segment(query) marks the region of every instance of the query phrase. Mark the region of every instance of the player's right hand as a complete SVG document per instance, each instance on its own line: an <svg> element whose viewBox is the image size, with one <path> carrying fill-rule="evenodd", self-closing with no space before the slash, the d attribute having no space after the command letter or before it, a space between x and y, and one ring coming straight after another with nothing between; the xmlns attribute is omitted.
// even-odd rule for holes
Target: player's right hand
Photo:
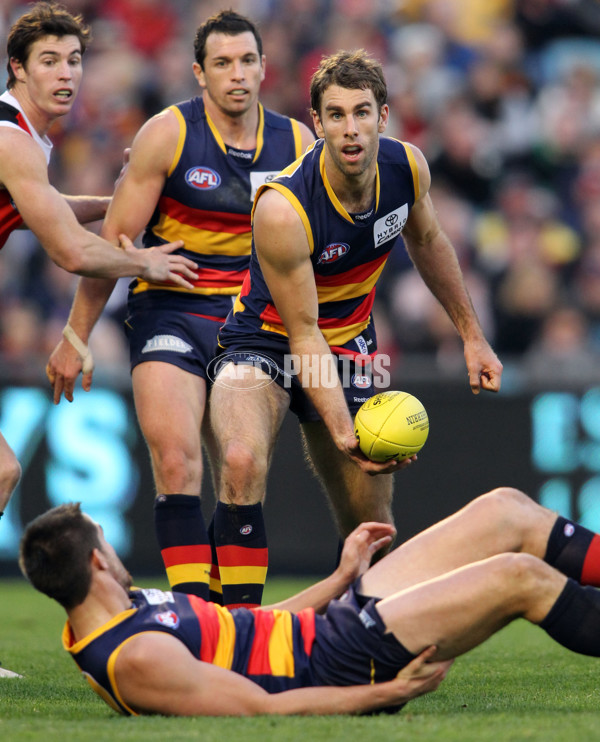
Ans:
<svg viewBox="0 0 600 742"><path fill-rule="evenodd" d="M174 252L183 246L183 241L179 240L174 242L147 248L138 249L125 234L119 235L120 246L127 252L136 251L142 254L145 264L139 276L150 283L173 283L184 288L193 289L194 285L191 281L197 280L198 276L196 263L182 255Z"/></svg>
<svg viewBox="0 0 600 742"><path fill-rule="evenodd" d="M53 389L53 398L54 404L59 404L62 394L69 402L73 402L74 387L76 379L82 369L82 360L73 346L63 337L50 356L46 368L46 375ZM82 376L82 386L85 391L90 391L92 384L93 369Z"/></svg>
<svg viewBox="0 0 600 742"><path fill-rule="evenodd" d="M389 684L395 684L399 697L398 702L404 702L421 695L436 690L446 676L454 660L435 661L432 659L438 648L432 645L424 650L399 672L395 679Z"/></svg>
<svg viewBox="0 0 600 742"><path fill-rule="evenodd" d="M389 474L402 470L418 459L416 454L401 461L393 460L382 462L376 462L367 458L360 448L359 442L353 432L342 440L340 446L341 450L363 471L370 475Z"/></svg>

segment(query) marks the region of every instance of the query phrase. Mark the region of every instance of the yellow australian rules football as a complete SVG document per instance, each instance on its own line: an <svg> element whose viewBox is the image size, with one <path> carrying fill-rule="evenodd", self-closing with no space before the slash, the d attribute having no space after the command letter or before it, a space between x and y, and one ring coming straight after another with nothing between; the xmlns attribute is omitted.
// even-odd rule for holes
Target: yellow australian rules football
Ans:
<svg viewBox="0 0 600 742"><path fill-rule="evenodd" d="M404 391L387 391L376 394L361 406L355 416L355 434L359 441L361 451L372 461L383 462L394 459L402 460L415 454L421 450L427 439L429 431L429 421L427 412L422 403L414 396Z"/></svg>

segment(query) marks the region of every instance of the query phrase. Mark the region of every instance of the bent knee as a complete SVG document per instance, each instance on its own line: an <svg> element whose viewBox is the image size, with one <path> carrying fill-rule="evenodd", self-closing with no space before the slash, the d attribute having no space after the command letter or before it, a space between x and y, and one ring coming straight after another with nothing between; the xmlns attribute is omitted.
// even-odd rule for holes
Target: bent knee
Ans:
<svg viewBox="0 0 600 742"><path fill-rule="evenodd" d="M504 524L508 521L515 521L520 522L522 519L520 514L524 508L529 508L535 505L532 499L528 497L525 493L515 488L505 486L496 488L476 498L470 505L482 511L479 517L486 517L499 524Z"/></svg>
<svg viewBox="0 0 600 742"><path fill-rule="evenodd" d="M228 443L222 453L221 466L221 479L227 483L228 490L233 493L233 501L238 502L239 498L244 496L244 492L256 489L264 489L268 466L268 461L265 453L241 440L236 440Z"/></svg>
<svg viewBox="0 0 600 742"><path fill-rule="evenodd" d="M178 492L199 491L202 478L203 466L201 453L194 455L189 454L181 449L168 448L163 450L151 450L152 466L159 491Z"/></svg>
<svg viewBox="0 0 600 742"><path fill-rule="evenodd" d="M527 553L504 553L491 558L499 570L506 588L517 597L522 596L529 596L551 568L539 558Z"/></svg>

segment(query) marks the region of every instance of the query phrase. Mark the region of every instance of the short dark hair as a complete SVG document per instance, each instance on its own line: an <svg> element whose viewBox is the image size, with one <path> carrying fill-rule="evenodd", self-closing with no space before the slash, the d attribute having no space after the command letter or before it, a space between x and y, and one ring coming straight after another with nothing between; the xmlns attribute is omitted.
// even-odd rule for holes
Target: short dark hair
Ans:
<svg viewBox="0 0 600 742"><path fill-rule="evenodd" d="M319 115L323 96L326 89L332 85L337 85L344 88L353 89L372 90L379 110L387 101L387 88L381 64L373 58L363 49L352 51L341 50L331 55L323 57L311 80L310 87L311 108Z"/></svg>
<svg viewBox="0 0 600 742"><path fill-rule="evenodd" d="M7 42L7 52L8 60L7 67L8 75L7 88L11 89L16 83L16 78L12 69L11 60L15 60L25 67L32 45L38 40L47 36L55 36L59 38L69 35L76 36L80 42L83 55L91 38L90 26L85 25L81 15L73 16L66 8L51 2L38 2L33 5L31 10L19 18L10 29Z"/></svg>
<svg viewBox="0 0 600 742"><path fill-rule="evenodd" d="M195 60L203 70L206 53L206 43L208 36L212 33L221 33L226 35L235 36L249 31L254 35L256 42L259 55L262 58L263 50L263 46L260 34L255 24L247 18L230 9L228 10L223 10L211 16L202 23L197 30L194 45Z"/></svg>
<svg viewBox="0 0 600 742"><path fill-rule="evenodd" d="M101 549L98 526L81 511L80 503L71 503L56 507L39 516L28 525L21 540L20 548L19 565L24 575L36 589L54 599L66 609L72 608L83 602L89 591L92 579L91 558L94 549Z"/></svg>

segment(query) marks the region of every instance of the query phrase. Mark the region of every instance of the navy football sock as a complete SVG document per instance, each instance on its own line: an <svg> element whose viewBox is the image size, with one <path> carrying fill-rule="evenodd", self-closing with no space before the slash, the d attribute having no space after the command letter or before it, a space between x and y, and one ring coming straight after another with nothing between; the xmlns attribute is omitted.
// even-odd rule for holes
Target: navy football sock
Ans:
<svg viewBox="0 0 600 742"><path fill-rule="evenodd" d="M170 495L160 495L155 499L154 514L156 534L169 583L173 590L197 595L205 600L209 600L209 586L211 559L211 550L198 496L174 494Z"/></svg>
<svg viewBox="0 0 600 742"><path fill-rule="evenodd" d="M600 592L592 587L583 587L574 580L569 578L563 590L547 615L540 625L553 639L565 647L575 652L596 657L600 657Z"/></svg>
<svg viewBox="0 0 600 742"><path fill-rule="evenodd" d="M214 521L215 519L214 514L209 524L208 531L208 535L211 548L211 565L209 590L210 596L210 601L223 606L223 594L221 582L217 555L215 543L214 530Z"/></svg>
<svg viewBox="0 0 600 742"><path fill-rule="evenodd" d="M559 516L556 521L550 535L544 560L567 576L572 578L585 585L600 586L600 536L578 524Z"/></svg>
<svg viewBox="0 0 600 742"><path fill-rule="evenodd" d="M255 607L260 605L268 566L268 554L266 534L261 504L247 505L228 505L218 501L214 517L214 535L222 589L223 604L228 607Z"/></svg>

